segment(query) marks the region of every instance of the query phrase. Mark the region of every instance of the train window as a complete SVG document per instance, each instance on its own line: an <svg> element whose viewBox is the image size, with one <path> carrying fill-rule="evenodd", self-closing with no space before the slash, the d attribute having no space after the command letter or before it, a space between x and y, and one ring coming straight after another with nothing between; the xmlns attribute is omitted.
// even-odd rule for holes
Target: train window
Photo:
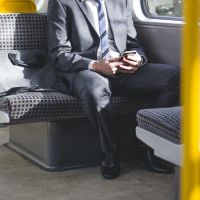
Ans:
<svg viewBox="0 0 200 200"><path fill-rule="evenodd" d="M183 0L144 0L143 3L146 13L148 16L155 17L165 16L172 17L182 17L182 12Z"/></svg>

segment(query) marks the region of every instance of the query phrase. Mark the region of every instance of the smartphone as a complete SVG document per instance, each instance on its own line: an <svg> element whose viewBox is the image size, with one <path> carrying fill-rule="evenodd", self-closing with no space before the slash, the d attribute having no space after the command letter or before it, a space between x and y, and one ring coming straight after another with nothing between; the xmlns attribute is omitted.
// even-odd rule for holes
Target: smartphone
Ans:
<svg viewBox="0 0 200 200"><path fill-rule="evenodd" d="M136 54L138 52L134 50L132 51L126 51L121 55L124 56L125 56L129 54Z"/></svg>

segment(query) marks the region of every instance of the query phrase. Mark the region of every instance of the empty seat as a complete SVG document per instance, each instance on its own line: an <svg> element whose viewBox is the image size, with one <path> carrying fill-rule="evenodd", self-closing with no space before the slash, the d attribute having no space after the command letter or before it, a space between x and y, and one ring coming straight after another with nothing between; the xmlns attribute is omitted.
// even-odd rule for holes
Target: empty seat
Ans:
<svg viewBox="0 0 200 200"><path fill-rule="evenodd" d="M182 146L180 138L180 119L182 107L178 106L180 107L161 108L147 109L139 110L137 114L137 118L138 126L136 129L136 133L137 137L149 146L154 150L154 154L161 158L166 160L176 165L181 166L182 161L181 160L181 152Z"/></svg>

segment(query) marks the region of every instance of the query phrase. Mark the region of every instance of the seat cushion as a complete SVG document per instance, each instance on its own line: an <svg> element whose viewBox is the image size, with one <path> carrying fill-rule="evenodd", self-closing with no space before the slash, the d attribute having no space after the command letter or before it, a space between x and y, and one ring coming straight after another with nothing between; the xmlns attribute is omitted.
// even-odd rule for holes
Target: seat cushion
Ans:
<svg viewBox="0 0 200 200"><path fill-rule="evenodd" d="M86 117L86 114L82 110L76 98L72 96L64 94L57 92L27 92L25 93L21 93L0 98L0 110L7 114L10 119L10 123L36 122L43 121L55 121L67 119L78 118ZM111 102L113 109L113 114L132 114L135 109L135 113L139 108L143 108L147 106L147 102L143 102L136 100L126 98L122 97L112 97Z"/></svg>
<svg viewBox="0 0 200 200"><path fill-rule="evenodd" d="M137 114L137 118L138 126L154 134L164 138L174 143L179 144L181 143L180 138L180 118L182 107L171 107L169 108L161 108L147 109L139 110Z"/></svg>

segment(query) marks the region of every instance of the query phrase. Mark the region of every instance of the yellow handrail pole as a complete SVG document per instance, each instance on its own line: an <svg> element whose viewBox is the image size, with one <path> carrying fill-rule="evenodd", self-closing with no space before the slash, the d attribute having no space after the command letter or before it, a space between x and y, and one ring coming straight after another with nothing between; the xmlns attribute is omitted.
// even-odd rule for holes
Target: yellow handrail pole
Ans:
<svg viewBox="0 0 200 200"><path fill-rule="evenodd" d="M0 13L35 13L36 11L36 5L34 0L0 0Z"/></svg>
<svg viewBox="0 0 200 200"><path fill-rule="evenodd" d="M199 27L198 23L200 14L200 0L184 0L184 12L185 22L183 34L183 41L182 64L182 78L181 82L182 84L182 101L183 105L182 128L182 137L184 146L183 159L183 167L181 171L181 200L200 200L200 34Z"/></svg>

